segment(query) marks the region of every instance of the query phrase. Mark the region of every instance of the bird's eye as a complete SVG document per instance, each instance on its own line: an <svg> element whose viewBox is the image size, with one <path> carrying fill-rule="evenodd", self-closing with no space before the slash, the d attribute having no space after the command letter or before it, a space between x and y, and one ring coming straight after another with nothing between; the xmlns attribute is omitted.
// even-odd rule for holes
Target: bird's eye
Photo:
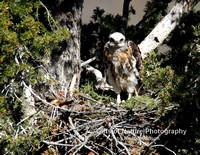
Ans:
<svg viewBox="0 0 200 155"><path fill-rule="evenodd" d="M110 38L110 42L114 42L114 39L112 38Z"/></svg>
<svg viewBox="0 0 200 155"><path fill-rule="evenodd" d="M121 40L120 38L120 42L123 42L124 41L123 37Z"/></svg>

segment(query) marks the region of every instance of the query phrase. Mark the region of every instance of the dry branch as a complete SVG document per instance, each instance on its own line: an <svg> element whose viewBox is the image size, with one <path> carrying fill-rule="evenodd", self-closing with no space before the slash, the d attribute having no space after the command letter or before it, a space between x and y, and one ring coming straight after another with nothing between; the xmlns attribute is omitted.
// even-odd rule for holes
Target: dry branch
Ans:
<svg viewBox="0 0 200 155"><path fill-rule="evenodd" d="M171 10L157 25L143 41L138 45L141 51L143 60L147 55L147 54L151 52L163 43L163 42L175 28L179 23L184 14L187 13L193 9L195 5L200 1L198 0L179 0L181 1L177 1Z"/></svg>
<svg viewBox="0 0 200 155"><path fill-rule="evenodd" d="M40 1L41 6L43 6L47 12L48 17L48 21L50 26L52 30L54 29L52 25L50 20L52 20L54 24L54 27L55 25L58 30L59 28L56 23L52 16L51 15L48 9L45 5L43 5L45 4Z"/></svg>
<svg viewBox="0 0 200 155"><path fill-rule="evenodd" d="M73 145L68 144L64 144L56 142L46 141L41 141L44 143L48 145L62 146L67 147L72 147Z"/></svg>
<svg viewBox="0 0 200 155"><path fill-rule="evenodd" d="M153 145L150 147L163 147L164 148L175 155L177 155L174 151L168 148L164 145L160 144L156 144L158 145Z"/></svg>
<svg viewBox="0 0 200 155"><path fill-rule="evenodd" d="M157 142L163 133L156 135L152 139L152 135L142 131L147 128L156 129L155 121L160 117L157 110L148 109L138 109L126 110L122 105L118 111L117 109L117 105L102 104L95 101L93 104L89 104L84 100L93 101L95 100L90 97L83 97L79 98L80 102L77 102L77 98L73 103L71 103L65 108L53 105L45 100L41 98L30 89L24 82L24 86L28 88L33 95L41 100L43 104L40 106L40 110L44 110L48 114L50 118L53 117L58 128L55 134L46 137L45 141L42 141L44 145L50 145L56 148L65 148L66 153L73 153L71 154L79 153L86 150L86 154L92 152L95 154L102 154L104 153L115 154L120 152L122 154L131 154L131 151L136 145L142 149L151 147L154 148L159 147ZM27 132L26 129L20 129L23 131L16 131L16 136L21 132ZM76 106L83 106L84 108L80 109L76 109ZM67 111L67 118L63 119L59 116L65 116ZM134 145L127 140L130 139L130 141L134 141ZM50 121L53 119L49 119L49 123L54 123ZM168 129L171 126L168 126L164 131ZM140 131L142 132L134 132L136 131ZM147 103L142 103L145 105ZM77 95L75 98L80 95ZM25 121L29 119L23 120Z"/></svg>
<svg viewBox="0 0 200 155"><path fill-rule="evenodd" d="M73 95L73 93L76 82L77 78L77 74L74 74L71 82L69 90L69 93L70 99Z"/></svg>
<svg viewBox="0 0 200 155"><path fill-rule="evenodd" d="M79 134L77 130L76 129L76 128L73 123L71 117L68 117L69 122L73 131L78 138L82 141L84 141L85 138Z"/></svg>
<svg viewBox="0 0 200 155"><path fill-rule="evenodd" d="M82 67L92 62L97 59L97 56L95 56L91 58L84 62L85 61L82 61L81 66Z"/></svg>
<svg viewBox="0 0 200 155"><path fill-rule="evenodd" d="M165 130L164 130L154 139L153 140L148 146L151 147L151 145L155 143L165 132L169 129L172 124L171 122Z"/></svg>
<svg viewBox="0 0 200 155"><path fill-rule="evenodd" d="M93 73L95 75L97 83L96 88L99 89L106 90L110 90L113 88L111 86L107 84L105 78L103 78L103 76L101 72L97 69L96 69L93 67L87 64L85 64L84 67L87 71Z"/></svg>
<svg viewBox="0 0 200 155"><path fill-rule="evenodd" d="M111 126L110 132L111 130L111 134L117 146L119 143L125 150L128 155L130 155L130 153L128 149L125 145L126 144L124 144L120 141L117 139L115 135L112 127Z"/></svg>

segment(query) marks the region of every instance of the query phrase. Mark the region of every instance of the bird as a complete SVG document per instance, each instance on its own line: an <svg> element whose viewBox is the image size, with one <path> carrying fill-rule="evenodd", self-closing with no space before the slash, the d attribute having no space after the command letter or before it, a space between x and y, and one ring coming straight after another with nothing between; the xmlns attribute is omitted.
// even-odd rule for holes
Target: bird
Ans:
<svg viewBox="0 0 200 155"><path fill-rule="evenodd" d="M128 101L131 97L131 93L132 95L135 91L135 95L138 95L136 88L138 84L139 72L139 71L142 67L142 59L141 52L139 48L134 42L130 40L126 40L125 36L121 33L119 32L115 32L109 35L109 41L105 44L103 52L103 57L104 77L105 81L111 86L113 87L113 89L117 95L117 104L121 104L121 97L120 93L123 91L128 93Z"/></svg>

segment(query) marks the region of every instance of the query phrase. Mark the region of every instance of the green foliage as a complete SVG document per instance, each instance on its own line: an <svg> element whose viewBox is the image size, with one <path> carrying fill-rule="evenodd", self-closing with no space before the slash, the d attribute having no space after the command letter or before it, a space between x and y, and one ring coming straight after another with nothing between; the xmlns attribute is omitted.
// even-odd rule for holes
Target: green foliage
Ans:
<svg viewBox="0 0 200 155"><path fill-rule="evenodd" d="M144 67L142 71L141 69L141 79L145 86L144 85L144 89L148 90L153 93L154 97L155 95L159 96L163 103L167 104L171 102L171 100L170 98L172 93L174 93L176 88L180 83L182 79L180 76L176 75L174 71L170 66L162 67L161 66L161 58L155 53L153 53L149 55L148 56L144 61Z"/></svg>
<svg viewBox="0 0 200 155"><path fill-rule="evenodd" d="M20 0L16 1L8 0L0 1L0 77L0 124L0 132L1 138L0 142L1 148L1 154L7 152L10 154L24 154L28 152L30 148L38 148L42 139L44 139L46 131L46 126L42 126L40 130L34 129L35 125L30 128L30 124L24 124L21 128L16 124L20 121L22 114L22 104L24 101L22 94L23 90L23 81L28 85L33 85L44 80L44 76L40 72L40 68L47 63L45 58L51 54L51 50L59 47L59 42L60 42L69 38L69 34L67 30L63 28L59 28L60 26L50 20L48 24L45 21L40 19L48 18L45 12L41 9L40 0Z"/></svg>
<svg viewBox="0 0 200 155"><path fill-rule="evenodd" d="M2 17L0 22L1 30L1 58L0 56L2 74L1 74L1 78L2 82L8 82L8 78L12 78L12 77L16 76L19 71L30 70L30 71L35 69L30 67L30 63L26 60L31 60L38 64L42 59L45 53L50 54L51 45L55 45L61 40L65 39L63 35L60 30L48 31L47 30L42 23L37 20L38 16L37 11L35 11L39 9L39 1L22 1L16 2L8 1L0 3L1 13L0 13ZM2 76L6 75L6 77L2 77Z"/></svg>
<svg viewBox="0 0 200 155"><path fill-rule="evenodd" d="M186 129L188 134L184 136L180 135L178 138L170 137L170 136L165 139L163 143L167 141L168 145L172 150L176 150L177 148L186 152L192 151L194 155L196 152L195 146L199 145L199 140L200 138L198 133L199 129L199 108L200 80L199 76L200 64L200 38L199 40L200 32L200 27L198 23L196 26L189 25L191 26L186 30L184 34L174 35L173 36L172 40L179 40L176 38L182 38L182 40L176 42L174 46L171 46L171 50L165 55L159 55L155 53L150 54L144 61L144 68L141 72L141 78L144 85L144 89L150 92L153 97L157 98L162 102L158 103L164 107L171 105L177 107L178 104L178 110L175 115L172 111L171 115L167 115L167 121L172 118L176 118L174 128L181 128ZM189 144L192 148L185 148L184 145ZM187 142L184 144L181 143L182 140ZM174 33L176 33L176 29ZM188 39L188 35L190 36Z"/></svg>
<svg viewBox="0 0 200 155"><path fill-rule="evenodd" d="M199 59L200 53L198 52L199 48L199 26L195 27L193 26L194 33L195 37L188 44L184 44L182 48L187 50L191 52L187 54L190 56L187 59L188 64L184 64L186 65L181 67L183 68L181 71L177 69L176 63L174 63L169 66L169 61L167 64L164 59L164 63L163 61L163 57L155 53L153 53L147 57L144 61L144 68L145 69L141 70L142 80L145 86L145 89L150 90L154 92L154 95L158 95L162 101L163 103L167 104L171 102L173 102L181 104L185 102L193 102L194 98L197 99L197 95L199 91L198 82L198 80L196 84L194 80L197 80L199 76L198 72L200 68L199 63ZM180 56L182 52L186 52L184 50L179 52L178 56L179 54ZM195 85L196 85L195 90L191 87ZM168 58L167 60L171 61ZM185 70L187 67L187 71ZM176 57L176 55L173 56Z"/></svg>
<svg viewBox="0 0 200 155"><path fill-rule="evenodd" d="M143 96L134 96L134 97L136 100L133 99L133 98L132 96L130 100L125 100L123 103L123 104L126 108L133 109L131 108L138 109L136 108L146 107L152 109L155 107L155 108L159 107L155 104L155 99L150 96L146 95L141 95Z"/></svg>
<svg viewBox="0 0 200 155"><path fill-rule="evenodd" d="M147 109L151 109L156 108L159 106L156 104L156 100L150 96L148 95L144 95L140 96L136 96L135 98L139 100L140 101L145 102L143 103L136 101L135 105L138 106L136 105L141 105L142 103L142 105L147 107ZM145 105L143 104L146 103Z"/></svg>
<svg viewBox="0 0 200 155"><path fill-rule="evenodd" d="M164 60L162 66L171 65L171 67L177 75L177 76L182 77L179 83L176 87L176 93L174 93L171 97L172 99L176 101L183 106L183 105L188 104L188 105L192 104L193 105L195 101L199 102L199 98L197 94L199 94L200 91L198 78L199 76L200 63L199 56L200 56L199 47L200 43L199 38L199 34L200 30L199 23L200 12L191 12L190 14L181 21L180 26L175 29L171 37L173 37L167 43L171 48L171 50L167 54L163 56Z"/></svg>
<svg viewBox="0 0 200 155"><path fill-rule="evenodd" d="M0 13L1 17L0 22L0 71L0 89L2 94L1 98L0 111L5 111L1 108L6 105L17 102L19 102L22 90L21 83L23 80L28 83L34 84L38 81L42 81L42 77L38 70L41 64L45 64L45 55L51 54L51 49L58 47L58 43L63 40L68 39L69 35L67 31L61 28L50 31L45 27L43 23L39 21L39 16L45 16L41 13L40 15L40 4L38 0L21 0L16 2L8 0L0 2ZM15 95L19 96L18 100L13 96ZM15 107L15 106L10 105L10 108Z"/></svg>
<svg viewBox="0 0 200 155"><path fill-rule="evenodd" d="M39 120L35 120L33 119L35 118L31 118L19 124L13 124L13 119L9 119L5 120L1 115L0 118L1 129L0 131L1 135L0 142L0 153L3 154L7 153L10 154L25 154L28 152L36 152L41 147L40 144L44 139L45 141L46 136L49 135L50 130L50 126L48 123L44 123L48 121L44 114L38 114L33 116ZM34 122L35 122L37 121L38 124L43 124L40 128L36 127ZM29 123L32 122L32 126L29 125ZM29 126L27 127L28 124Z"/></svg>
<svg viewBox="0 0 200 155"><path fill-rule="evenodd" d="M185 67L184 68L184 72L182 72L183 76L183 78L180 84L177 88L177 89L179 93L175 94L172 95L173 99L179 100L180 104L183 103L185 103L190 104L190 103L194 104L195 100L197 102L199 102L199 98L200 88L199 84L200 84L199 78L200 62L200 48L199 50L200 43L199 34L200 30L200 26L199 25L197 26L192 26L193 32L194 37L192 38L191 39L188 44L187 44L183 46L187 46L187 49L185 50L189 51L188 55L188 59ZM178 73L180 74L180 70ZM185 52L184 49L183 52Z"/></svg>
<svg viewBox="0 0 200 155"><path fill-rule="evenodd" d="M99 91L95 90L94 85L94 83L90 81L88 81L83 85L81 85L80 89L80 93L83 93L90 96L96 100L99 101L103 101L104 103L111 102L115 100L112 96L105 93L103 94L103 92L97 92ZM100 95L101 93L102 95Z"/></svg>

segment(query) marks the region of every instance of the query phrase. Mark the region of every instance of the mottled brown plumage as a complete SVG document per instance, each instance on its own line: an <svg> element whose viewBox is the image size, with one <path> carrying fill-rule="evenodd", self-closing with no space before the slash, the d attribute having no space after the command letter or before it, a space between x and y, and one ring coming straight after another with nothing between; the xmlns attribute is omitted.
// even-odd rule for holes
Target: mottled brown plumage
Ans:
<svg viewBox="0 0 200 155"><path fill-rule="evenodd" d="M136 85L138 84L138 80L137 77L139 76L139 72L138 72L142 65L141 53L138 47L134 42L130 41L126 41L124 35L118 32L112 33L109 37L110 40L105 44L104 51L104 57L103 61L104 65L104 73L106 77L108 84L112 86L114 90L117 94L117 103L121 102L120 92L123 91L128 92L129 96L128 99L130 99L131 95L135 90Z"/></svg>

